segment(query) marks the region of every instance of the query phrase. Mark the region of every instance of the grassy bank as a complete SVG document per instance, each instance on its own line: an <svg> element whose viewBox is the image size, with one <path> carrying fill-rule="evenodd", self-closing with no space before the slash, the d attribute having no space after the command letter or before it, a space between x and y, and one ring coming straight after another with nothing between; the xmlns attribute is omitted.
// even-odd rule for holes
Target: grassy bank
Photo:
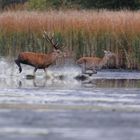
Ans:
<svg viewBox="0 0 140 140"><path fill-rule="evenodd" d="M63 44L66 50L74 52L76 57L75 59L84 56L94 56L94 55L102 57L104 49L109 50L116 53L119 60L119 66L126 68L140 68L140 16L140 12L118 11L120 12L100 11L101 12L93 11L59 11L37 12L29 12L25 11L19 12L9 12L0 13L0 51L1 55L17 55L18 52L23 51L28 51L47 52L50 48L46 41L42 37L42 32L44 28L48 32L53 32L59 41L61 45Z"/></svg>

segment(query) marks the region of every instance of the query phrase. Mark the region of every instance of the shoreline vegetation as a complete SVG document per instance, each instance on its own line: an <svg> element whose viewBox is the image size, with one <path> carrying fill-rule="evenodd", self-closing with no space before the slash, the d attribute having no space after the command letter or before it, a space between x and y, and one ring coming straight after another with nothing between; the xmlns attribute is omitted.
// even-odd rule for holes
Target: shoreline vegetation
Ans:
<svg viewBox="0 0 140 140"><path fill-rule="evenodd" d="M83 56L94 56L103 57L103 50L109 50L115 53L117 57L118 61L117 67L116 64L116 60L114 60L108 64L112 67L116 67L129 69L140 69L140 11L129 11L125 10L119 11L110 11L102 10L98 11L92 10L59 10L61 11L53 10L41 12L35 11L7 11L0 13L0 55L6 56L8 55L12 57L17 55L21 51L47 52L50 50L49 44L43 38L42 34L44 30L50 33L54 33L54 35L60 43L60 46L64 46L64 50L74 53L73 57L75 60Z"/></svg>

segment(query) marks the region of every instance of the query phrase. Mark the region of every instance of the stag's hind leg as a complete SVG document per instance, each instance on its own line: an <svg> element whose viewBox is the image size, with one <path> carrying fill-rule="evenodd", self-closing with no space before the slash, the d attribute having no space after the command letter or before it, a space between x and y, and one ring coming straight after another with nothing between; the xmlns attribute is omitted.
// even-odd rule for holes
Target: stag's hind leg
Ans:
<svg viewBox="0 0 140 140"><path fill-rule="evenodd" d="M19 68L19 73L23 72L22 71L22 69L20 63L18 59L16 59L15 62L17 64Z"/></svg>

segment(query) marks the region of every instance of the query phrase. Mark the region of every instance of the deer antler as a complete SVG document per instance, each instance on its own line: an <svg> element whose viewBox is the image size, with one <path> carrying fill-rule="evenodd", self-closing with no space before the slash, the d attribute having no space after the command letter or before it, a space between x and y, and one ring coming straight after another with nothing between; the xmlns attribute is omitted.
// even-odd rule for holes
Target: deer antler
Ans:
<svg viewBox="0 0 140 140"><path fill-rule="evenodd" d="M44 31L43 36L46 40L47 38L47 41L51 42L50 43L56 50L60 48L58 47L59 43L57 41L55 44L53 38L54 40L54 36L53 34L50 38L46 31Z"/></svg>

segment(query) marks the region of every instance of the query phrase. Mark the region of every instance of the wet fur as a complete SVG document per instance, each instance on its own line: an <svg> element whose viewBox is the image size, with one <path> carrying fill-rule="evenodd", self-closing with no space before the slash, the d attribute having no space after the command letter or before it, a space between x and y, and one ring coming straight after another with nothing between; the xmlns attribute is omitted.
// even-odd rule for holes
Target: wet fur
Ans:
<svg viewBox="0 0 140 140"><path fill-rule="evenodd" d="M18 57L15 61L15 62L18 66L19 67L19 71L21 74L22 70L21 64L24 64L29 65L35 67L34 71L35 73L37 69L44 69L48 67L54 63L57 57L57 55L54 55L53 52L48 54L39 53L27 52L23 52L19 54Z"/></svg>
<svg viewBox="0 0 140 140"><path fill-rule="evenodd" d="M78 60L77 59L77 64L82 67L82 73L86 73L87 70L92 70L93 73L97 73L97 69L100 69L107 64L108 60L111 59L112 56L115 56L115 54L110 52L111 51L104 51L105 54L103 58L95 57L83 57Z"/></svg>

